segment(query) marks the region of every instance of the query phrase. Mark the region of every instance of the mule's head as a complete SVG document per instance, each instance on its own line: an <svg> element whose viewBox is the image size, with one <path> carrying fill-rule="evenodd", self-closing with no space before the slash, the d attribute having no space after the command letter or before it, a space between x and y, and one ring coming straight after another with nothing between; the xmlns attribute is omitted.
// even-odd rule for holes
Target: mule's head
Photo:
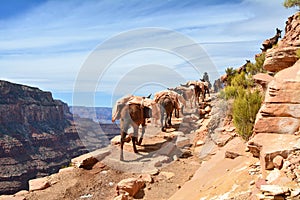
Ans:
<svg viewBox="0 0 300 200"><path fill-rule="evenodd" d="M283 31L277 28L276 29L276 36L279 38L281 38L281 33Z"/></svg>

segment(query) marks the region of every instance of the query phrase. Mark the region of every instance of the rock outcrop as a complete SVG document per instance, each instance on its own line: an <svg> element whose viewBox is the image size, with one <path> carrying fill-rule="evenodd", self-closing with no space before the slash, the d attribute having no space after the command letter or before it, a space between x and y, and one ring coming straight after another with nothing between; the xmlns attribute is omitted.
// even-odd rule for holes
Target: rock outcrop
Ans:
<svg viewBox="0 0 300 200"><path fill-rule="evenodd" d="M296 52L300 47L300 13L296 13L296 14L288 18L288 20L286 23L285 31L285 35L282 40L278 42L277 46L267 51L264 64L264 68L268 71L273 72L277 72L284 69L292 66L298 59Z"/></svg>
<svg viewBox="0 0 300 200"><path fill-rule="evenodd" d="M254 135L248 143L248 148L252 154L260 159L262 183L258 179L256 182L256 189L252 188L252 195L253 199L269 199L277 197L280 199L299 198L300 189L299 188L298 171L293 169L298 169L298 166L291 166L291 160L299 162L300 136L299 137L300 121L300 115L299 111L300 107L300 62L295 52L300 48L300 27L299 12L291 17L287 21L285 37L279 42L277 46L267 51L264 66L265 69L272 72L277 72L275 76L271 78L266 75L258 75L253 78L258 82L263 85L266 92L264 101L257 115L253 131Z"/></svg>
<svg viewBox="0 0 300 200"><path fill-rule="evenodd" d="M86 151L81 143L77 134L66 129L71 126L70 119L72 113L69 113L67 104L58 100L54 100L51 93L42 91L40 89L12 83L4 81L0 81L0 167L0 194L9 194L17 191L21 189L28 189L28 180L40 176L55 172L64 165L68 165L69 159Z"/></svg>
<svg viewBox="0 0 300 200"><path fill-rule="evenodd" d="M300 104L300 61L298 61L294 66L281 71L277 73L272 81L268 85L264 102L257 116L257 119L254 128L254 133L272 133L293 134L299 130L300 124L300 116L299 112Z"/></svg>

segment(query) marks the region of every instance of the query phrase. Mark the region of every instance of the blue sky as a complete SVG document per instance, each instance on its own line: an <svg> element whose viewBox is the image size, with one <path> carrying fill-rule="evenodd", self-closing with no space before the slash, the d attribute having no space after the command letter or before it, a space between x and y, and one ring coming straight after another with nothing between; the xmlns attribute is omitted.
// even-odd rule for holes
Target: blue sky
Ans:
<svg viewBox="0 0 300 200"><path fill-rule="evenodd" d="M224 73L225 67L238 67L244 63L246 59L254 60L254 55L260 52L260 47L263 40L273 36L277 27L283 30L288 16L292 15L297 10L284 8L282 4L283 0L237 0L227 1L215 0L205 1L193 0L189 1L175 0L164 1L160 0L132 0L128 1L114 0L90 0L86 1L78 0L51 1L39 0L0 0L1 4L0 11L0 55L1 79L37 87L52 92L55 98L59 98L71 105L74 86L84 64L91 53L109 39L128 31L140 28L157 27L174 31L190 38L203 48L213 63L215 67L206 69L213 79ZM199 74L195 73L186 66L186 62L179 58L166 52L149 50L127 54L114 61L103 80L101 86L97 87L95 103L96 106L111 106L112 90L119 91L116 87L119 81L130 67L153 64L167 66L183 75L185 79L196 79ZM145 35L138 35L133 38L136 43L146 40ZM114 49L122 48L126 41L114 44ZM154 87L162 89L164 85L154 83ZM143 89L137 85L136 92ZM164 74L158 73L154 76L165 76ZM201 59L201 54L199 57L195 56L194 60ZM144 90L145 93L151 90L148 83L149 88ZM106 53L110 53L109 49Z"/></svg>

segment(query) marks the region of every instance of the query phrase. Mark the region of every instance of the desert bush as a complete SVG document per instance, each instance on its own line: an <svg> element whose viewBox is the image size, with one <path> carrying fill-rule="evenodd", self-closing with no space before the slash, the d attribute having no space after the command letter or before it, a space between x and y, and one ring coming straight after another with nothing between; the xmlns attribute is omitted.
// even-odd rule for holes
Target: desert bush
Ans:
<svg viewBox="0 0 300 200"><path fill-rule="evenodd" d="M298 58L299 60L300 56L300 49L299 49L297 50L296 51L296 55Z"/></svg>
<svg viewBox="0 0 300 200"><path fill-rule="evenodd" d="M285 6L283 7L289 8L294 7L298 7L299 10L300 8L300 0L285 0L283 4Z"/></svg>
<svg viewBox="0 0 300 200"><path fill-rule="evenodd" d="M243 92L244 89L251 87L254 85L253 81L247 77L246 77L244 72L240 73L242 74L235 74L232 78L231 83L232 84L224 88L225 89L220 92L220 97L227 100L232 98L235 99L239 94Z"/></svg>
<svg viewBox="0 0 300 200"><path fill-rule="evenodd" d="M238 91L242 88L240 88L233 86L228 86L223 89L225 90L220 91L220 98L227 100L229 99L233 99L237 97L238 95Z"/></svg>
<svg viewBox="0 0 300 200"><path fill-rule="evenodd" d="M225 71L227 75L227 81L226 81L229 86L231 85L231 82L233 78L237 73L236 70L231 67L228 67Z"/></svg>
<svg viewBox="0 0 300 200"><path fill-rule="evenodd" d="M251 135L252 135L252 131L256 116L257 113L260 108L262 100L262 96L258 90L254 90L253 92L249 89L245 90L241 90L238 95L235 99L233 105L233 121L238 133L243 139L248 140Z"/></svg>
<svg viewBox="0 0 300 200"><path fill-rule="evenodd" d="M260 55L255 58L256 63L251 63L246 66L246 70L249 75L254 75L258 73L264 73L267 71L263 69L263 65L265 58L265 53L261 53Z"/></svg>

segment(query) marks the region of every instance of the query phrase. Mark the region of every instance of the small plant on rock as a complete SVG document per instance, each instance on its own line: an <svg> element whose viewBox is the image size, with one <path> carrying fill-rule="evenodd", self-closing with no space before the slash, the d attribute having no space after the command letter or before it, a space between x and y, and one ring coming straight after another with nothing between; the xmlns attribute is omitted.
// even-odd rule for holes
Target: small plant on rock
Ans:
<svg viewBox="0 0 300 200"><path fill-rule="evenodd" d="M296 50L296 55L299 60L300 58L300 49Z"/></svg>

